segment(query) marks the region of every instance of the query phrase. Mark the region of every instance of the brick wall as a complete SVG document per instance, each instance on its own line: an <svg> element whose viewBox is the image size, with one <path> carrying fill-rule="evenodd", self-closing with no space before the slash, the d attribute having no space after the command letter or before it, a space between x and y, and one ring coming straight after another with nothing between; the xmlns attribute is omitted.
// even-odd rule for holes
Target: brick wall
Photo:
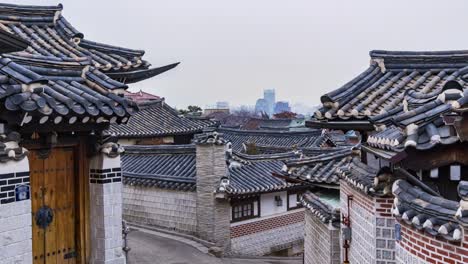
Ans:
<svg viewBox="0 0 468 264"><path fill-rule="evenodd" d="M393 198L380 198L372 197L354 189L346 181L340 181L340 194L341 212L347 214L347 197L353 194L353 200L350 207L351 231L352 237L349 252L349 258L351 263L369 263L388 264L395 263L395 244L394 229L395 221L391 214L391 209L393 202Z"/></svg>
<svg viewBox="0 0 468 264"><path fill-rule="evenodd" d="M326 224L321 221L308 210L306 210L305 217L305 222L304 255L304 264L340 264L340 230L328 224Z"/></svg>
<svg viewBox="0 0 468 264"><path fill-rule="evenodd" d="M174 230L185 233L196 234L196 193L194 192L163 189L150 187L123 185L123 214L124 220L135 223L155 226Z"/></svg>
<svg viewBox="0 0 468 264"><path fill-rule="evenodd" d="M461 243L453 243L441 238L432 236L424 232L420 231L401 223L401 240L396 242L396 255L397 263L414 264L430 263L439 264L445 263L456 264L468 263L468 235L465 235L463 240ZM466 228L464 231L465 234L468 230Z"/></svg>
<svg viewBox="0 0 468 264"><path fill-rule="evenodd" d="M231 253L237 255L243 255L260 256L269 254L276 251L291 248L295 245L302 244L304 237L304 210L300 210L282 215L265 219L251 220L244 224L240 223L231 226Z"/></svg>

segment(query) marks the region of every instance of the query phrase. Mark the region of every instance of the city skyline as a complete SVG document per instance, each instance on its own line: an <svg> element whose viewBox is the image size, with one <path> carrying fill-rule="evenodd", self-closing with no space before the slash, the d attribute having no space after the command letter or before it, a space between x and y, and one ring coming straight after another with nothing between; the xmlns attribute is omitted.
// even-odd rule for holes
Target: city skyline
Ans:
<svg viewBox="0 0 468 264"><path fill-rule="evenodd" d="M236 106L254 101L263 88L276 87L277 96L286 100L314 106L320 104L319 95L338 88L369 66L369 51L373 49L402 50L445 50L464 49L468 36L464 33L468 18L464 13L468 6L467 1L453 1L449 4L439 1L394 1L384 9L371 0L349 1L327 1L318 3L302 0L291 2L272 0L223 2L211 0L189 1L158 1L142 0L131 2L120 0L115 1L61 0L65 8L63 13L77 29L86 33L86 37L97 41L146 51L145 58L156 66L181 61L180 65L167 73L132 86L131 91L143 90L166 98L167 103L181 109L191 104L204 105L224 99ZM23 0L21 4L57 5L58 0ZM138 19L122 19L122 14L129 18L133 14L138 14ZM18 3L18 0L4 0L9 3ZM112 5L112 12L101 12L107 9ZM102 30L97 24L102 25L107 30Z"/></svg>

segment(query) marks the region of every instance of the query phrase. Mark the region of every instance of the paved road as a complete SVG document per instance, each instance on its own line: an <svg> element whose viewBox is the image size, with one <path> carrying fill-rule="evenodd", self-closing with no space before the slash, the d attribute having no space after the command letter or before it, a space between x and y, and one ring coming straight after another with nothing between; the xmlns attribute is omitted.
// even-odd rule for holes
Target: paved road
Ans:
<svg viewBox="0 0 468 264"><path fill-rule="evenodd" d="M128 242L131 249L129 255L128 264L301 264L303 261L295 260L289 260L285 261L260 259L254 259L250 260L246 259L221 259L204 254L195 248L184 243L174 240L139 231L132 231L128 236Z"/></svg>

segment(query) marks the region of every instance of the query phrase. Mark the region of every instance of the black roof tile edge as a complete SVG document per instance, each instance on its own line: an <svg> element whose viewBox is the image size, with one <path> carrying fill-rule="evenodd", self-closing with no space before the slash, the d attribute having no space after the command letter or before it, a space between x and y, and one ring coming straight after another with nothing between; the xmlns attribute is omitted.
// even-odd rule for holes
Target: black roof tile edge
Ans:
<svg viewBox="0 0 468 264"><path fill-rule="evenodd" d="M308 190L307 192L303 194L300 201L304 207L308 209L321 221L328 224L329 223L338 228L340 226L341 218L340 212L340 208L334 208L321 199L319 196Z"/></svg>

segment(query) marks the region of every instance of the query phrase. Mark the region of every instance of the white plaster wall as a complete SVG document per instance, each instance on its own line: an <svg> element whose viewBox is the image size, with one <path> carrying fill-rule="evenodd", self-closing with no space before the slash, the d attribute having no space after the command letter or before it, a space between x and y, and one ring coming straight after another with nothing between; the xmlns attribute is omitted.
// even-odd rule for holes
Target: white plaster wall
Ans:
<svg viewBox="0 0 468 264"><path fill-rule="evenodd" d="M1 164L0 169L0 174L5 174L15 172L28 172L29 170L29 161L27 157L26 157L19 161L10 160L6 162Z"/></svg>
<svg viewBox="0 0 468 264"><path fill-rule="evenodd" d="M283 213L287 211L287 192L274 192L276 193L272 193L262 194L260 197L260 216L264 217L265 216L276 214ZM276 205L275 196L279 195L283 201L282 206L278 206Z"/></svg>
<svg viewBox="0 0 468 264"><path fill-rule="evenodd" d="M289 205L288 203L289 208L297 207L298 206L297 201L298 203L297 197L298 197L296 193L292 193L294 194L289 194Z"/></svg>

